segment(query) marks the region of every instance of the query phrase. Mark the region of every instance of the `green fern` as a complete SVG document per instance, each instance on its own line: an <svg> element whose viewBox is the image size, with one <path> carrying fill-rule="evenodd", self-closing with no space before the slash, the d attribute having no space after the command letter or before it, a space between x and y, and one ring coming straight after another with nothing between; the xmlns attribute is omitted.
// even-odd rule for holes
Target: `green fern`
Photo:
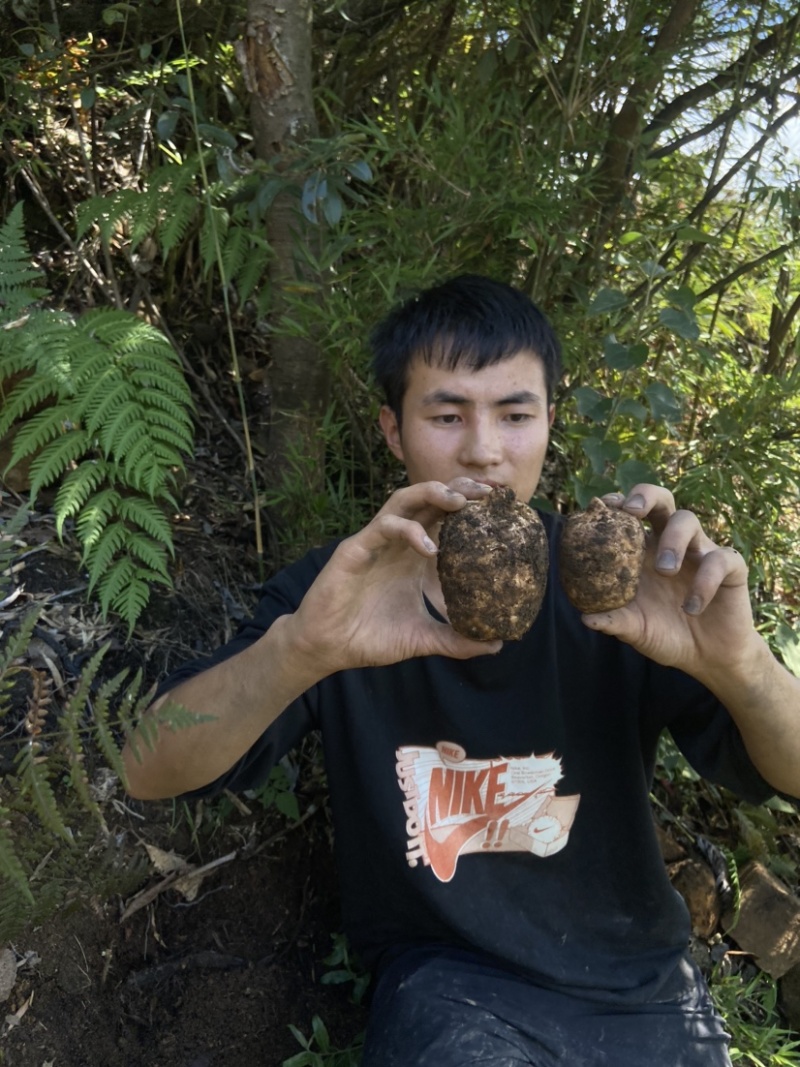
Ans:
<svg viewBox="0 0 800 1067"><path fill-rule="evenodd" d="M4 267L0 275L0 324L11 322L15 319L47 291L41 286L42 274L30 265L30 255L24 233L24 221L22 204L18 202L9 214L5 222L0 228L0 259Z"/></svg>
<svg viewBox="0 0 800 1067"><path fill-rule="evenodd" d="M29 886L27 875L17 854L12 836L8 828L10 812L0 804L0 874L10 882L29 903L34 904L34 898Z"/></svg>
<svg viewBox="0 0 800 1067"><path fill-rule="evenodd" d="M17 757L17 774L21 789L21 797L28 795L32 805L44 824L52 833L70 843L72 842L72 834L63 821L56 798L49 780L51 769L50 761L45 756L40 756L40 745L31 741L22 748Z"/></svg>
<svg viewBox="0 0 800 1067"><path fill-rule="evenodd" d="M114 309L96 309L76 319L56 311L35 311L20 326L0 332L0 390L5 392L0 422L0 434L14 430L9 467L30 458L31 500L46 486L59 483L54 509L58 534L63 537L66 523L72 520L83 547L83 562L89 571L89 591L96 592L103 612L117 611L132 629L149 600L151 584L170 585L168 560L172 552L171 528L162 509L175 506L172 489L194 441L190 393L174 350L159 331L131 314ZM20 309L33 291L18 266L25 249L20 217L12 215L0 232L0 292L11 292L6 305ZM101 223L109 231L138 199L127 189L104 212ZM156 219L163 207L157 205L146 209ZM3 390L3 382L13 382L11 389Z"/></svg>

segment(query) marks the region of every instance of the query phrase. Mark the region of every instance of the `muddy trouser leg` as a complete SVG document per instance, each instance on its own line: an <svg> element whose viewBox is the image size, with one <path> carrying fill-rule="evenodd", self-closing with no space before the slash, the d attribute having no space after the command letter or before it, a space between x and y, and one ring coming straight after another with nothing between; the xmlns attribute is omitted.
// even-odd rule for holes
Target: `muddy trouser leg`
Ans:
<svg viewBox="0 0 800 1067"><path fill-rule="evenodd" d="M464 1067L483 1064L487 1067L634 1067L730 1067L727 1035L697 969L687 959L673 989L657 1001L628 1007L574 997L531 985L528 981L466 953L448 949L412 950L397 957L381 973L374 992L361 1067Z"/></svg>

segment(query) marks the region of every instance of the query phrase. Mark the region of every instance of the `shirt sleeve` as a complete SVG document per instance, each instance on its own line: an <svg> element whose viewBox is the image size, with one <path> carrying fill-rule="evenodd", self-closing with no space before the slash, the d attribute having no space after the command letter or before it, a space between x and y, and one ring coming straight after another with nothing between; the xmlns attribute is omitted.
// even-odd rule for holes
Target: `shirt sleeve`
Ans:
<svg viewBox="0 0 800 1067"><path fill-rule="evenodd" d="M680 671L652 664L650 682L651 700L660 708L665 723L677 746L692 767L703 777L730 790L748 803L759 804L776 795L782 796L797 806L797 799L780 793L765 780L751 760L739 730L729 712L711 692L694 679Z"/></svg>
<svg viewBox="0 0 800 1067"><path fill-rule="evenodd" d="M309 587L332 553L335 543L323 549L313 551L302 560L278 574L263 587L259 603L253 616L243 623L233 638L210 656L185 663L162 681L157 690L156 697L163 695L188 679L242 652L263 636L278 617L295 611ZM187 798L214 796L225 790L240 792L263 784L278 761L300 742L308 732L318 727L317 687L312 687L286 708L236 764L213 782L183 795Z"/></svg>

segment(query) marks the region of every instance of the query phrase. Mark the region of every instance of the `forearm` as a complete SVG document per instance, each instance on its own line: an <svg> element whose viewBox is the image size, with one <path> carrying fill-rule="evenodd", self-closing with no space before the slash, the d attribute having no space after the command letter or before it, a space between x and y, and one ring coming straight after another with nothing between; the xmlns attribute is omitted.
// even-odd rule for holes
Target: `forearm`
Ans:
<svg viewBox="0 0 800 1067"><path fill-rule="evenodd" d="M144 729L137 729L123 750L128 792L137 799L159 799L176 795L207 785L233 766L289 704L324 676L315 660L300 650L294 638L292 615L278 618L261 639L237 655L187 680L165 694L145 713L149 721ZM160 723L154 741L152 726L158 712L167 702L178 705L199 716L209 716L208 721L174 728Z"/></svg>
<svg viewBox="0 0 800 1067"><path fill-rule="evenodd" d="M777 790L800 798L800 681L779 664L762 638L754 633L753 641L746 655L742 656L735 665L710 671L700 678L727 708L738 727L749 755L762 776Z"/></svg>

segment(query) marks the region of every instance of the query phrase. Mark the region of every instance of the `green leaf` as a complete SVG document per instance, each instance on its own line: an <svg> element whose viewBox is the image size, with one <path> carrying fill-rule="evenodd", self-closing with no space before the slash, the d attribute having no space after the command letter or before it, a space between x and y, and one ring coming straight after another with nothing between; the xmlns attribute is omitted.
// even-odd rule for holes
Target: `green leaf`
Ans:
<svg viewBox="0 0 800 1067"><path fill-rule="evenodd" d="M622 292L618 290L610 288L602 288L595 296L591 302L588 311L589 315L596 315L616 311L628 305L629 301L628 297Z"/></svg>
<svg viewBox="0 0 800 1067"><path fill-rule="evenodd" d="M619 486L624 493L628 493L636 485L642 483L660 485L660 478L648 463L630 458L617 466L616 473Z"/></svg>
<svg viewBox="0 0 800 1067"><path fill-rule="evenodd" d="M336 225L341 219L343 211L343 202L340 196L335 191L330 191L322 203L324 216L329 225Z"/></svg>
<svg viewBox="0 0 800 1067"><path fill-rule="evenodd" d="M94 105L96 101L96 89L92 86L82 88L80 95L81 108L84 110L90 110Z"/></svg>
<svg viewBox="0 0 800 1067"><path fill-rule="evenodd" d="M621 447L618 442L611 440L606 440L590 437L582 440L582 448L589 459L594 473L600 476L604 473L608 464L617 461L621 454Z"/></svg>
<svg viewBox="0 0 800 1067"><path fill-rule="evenodd" d="M581 478L573 477L573 482L575 497L580 507L585 509L594 497L600 497L607 493L616 491L617 485L608 477L596 475L592 475L587 478Z"/></svg>
<svg viewBox="0 0 800 1067"><path fill-rule="evenodd" d="M656 261L651 259L644 259L639 265L645 275L651 279L662 276L667 272L664 267Z"/></svg>
<svg viewBox="0 0 800 1067"><path fill-rule="evenodd" d="M596 390L587 386L580 386L574 390L573 395L575 399L579 414L594 421L599 422L606 418L613 406L613 399L604 396Z"/></svg>
<svg viewBox="0 0 800 1067"><path fill-rule="evenodd" d="M161 113L158 118L156 124L156 132L160 141L165 142L170 141L174 135L178 120L180 114L175 110L169 110Z"/></svg>
<svg viewBox="0 0 800 1067"><path fill-rule="evenodd" d="M704 232L700 229L691 225L687 225L679 228L676 234L677 240L695 242L716 242L717 238Z"/></svg>
<svg viewBox="0 0 800 1067"><path fill-rule="evenodd" d="M617 414L634 418L640 421L644 421L647 416L647 409L645 406L631 398L624 398L619 403L617 407Z"/></svg>
<svg viewBox="0 0 800 1067"><path fill-rule="evenodd" d="M800 677L800 634L781 619L776 629L774 637L774 643L784 664L795 676Z"/></svg>
<svg viewBox="0 0 800 1067"><path fill-rule="evenodd" d="M624 247L642 238L643 234L636 231L629 231L621 236L619 240L620 247Z"/></svg>
<svg viewBox="0 0 800 1067"><path fill-rule="evenodd" d="M653 382L645 390L645 394L649 403L653 416L658 419L663 419L668 422L679 422L682 416L682 405L680 400L673 390L661 382Z"/></svg>
<svg viewBox="0 0 800 1067"><path fill-rule="evenodd" d="M221 127L208 123L197 123L197 131L201 136L214 145L219 145L233 150L237 148L237 140L229 131Z"/></svg>
<svg viewBox="0 0 800 1067"><path fill-rule="evenodd" d="M659 315L659 321L671 332L689 341L698 341L700 334L700 328L692 311L687 309L663 308Z"/></svg>
<svg viewBox="0 0 800 1067"><path fill-rule="evenodd" d="M350 175L360 181L366 182L370 182L373 177L372 171L366 160L357 160L345 164L345 168Z"/></svg>
<svg viewBox="0 0 800 1067"><path fill-rule="evenodd" d="M614 335L608 335L604 340L603 346L605 363L612 369L620 371L626 371L642 365L646 362L649 352L648 346L642 342L632 345L623 344L617 341Z"/></svg>

